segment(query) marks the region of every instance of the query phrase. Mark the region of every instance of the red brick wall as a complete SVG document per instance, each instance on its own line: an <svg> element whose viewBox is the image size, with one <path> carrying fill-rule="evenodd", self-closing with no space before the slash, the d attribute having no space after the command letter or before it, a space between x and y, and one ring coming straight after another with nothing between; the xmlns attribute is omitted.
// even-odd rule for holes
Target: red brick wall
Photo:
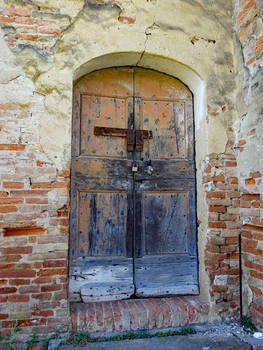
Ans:
<svg viewBox="0 0 263 350"><path fill-rule="evenodd" d="M5 38L11 48L18 50L22 50L27 46L32 46L44 55L52 54L52 46L56 43L56 38L66 26L70 24L70 20L69 17L49 12L36 6L28 4L25 4L20 7L7 7L0 10L0 23L2 24L2 28L5 34Z"/></svg>
<svg viewBox="0 0 263 350"><path fill-rule="evenodd" d="M205 263L207 272L210 280L210 293L215 312L224 317L237 317L239 312L239 294L238 290L239 286L238 247L238 236L241 226L240 222L239 209L240 200L239 183L236 173L237 162L234 150L235 140L235 136L232 128L228 128L228 142L225 154L211 154L204 163L204 172L203 181L206 193L209 214L208 223L208 232ZM218 113L214 113L210 107L209 118L216 118Z"/></svg>
<svg viewBox="0 0 263 350"><path fill-rule="evenodd" d="M66 205L62 205L58 197L64 196L66 204L67 199L69 176L69 170L58 171L52 163L39 149L39 145L34 135L27 131L26 125L32 122L35 109L41 108L41 98L32 96L31 101L26 104L0 104L0 121L1 129L0 160L0 268L0 333L7 333L18 319L19 326L24 327L25 332L30 331L30 326L38 326L40 332L53 331L53 325L68 324L67 311L67 252L68 230L68 210ZM16 88L21 88L18 83Z"/></svg>
<svg viewBox="0 0 263 350"><path fill-rule="evenodd" d="M242 225L243 256L244 276L243 274L244 286L245 308L248 307L248 313L252 316L252 320L258 328L263 329L263 246L262 242L263 236L263 222L262 173L262 151L260 147L262 147L262 104L263 96L262 89L263 79L262 74L263 52L263 3L259 0L239 0L236 4L236 30L237 36L241 49L243 61L243 66L239 72L243 86L243 98L245 102L245 110L241 117L240 126L240 130L237 141L238 159L238 173L240 193L240 218Z"/></svg>

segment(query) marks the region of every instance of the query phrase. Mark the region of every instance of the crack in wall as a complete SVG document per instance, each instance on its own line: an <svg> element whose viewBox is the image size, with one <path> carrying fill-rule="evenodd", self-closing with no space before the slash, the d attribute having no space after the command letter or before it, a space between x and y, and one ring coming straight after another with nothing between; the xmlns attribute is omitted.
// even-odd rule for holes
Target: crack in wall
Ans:
<svg viewBox="0 0 263 350"><path fill-rule="evenodd" d="M145 35L144 48L136 64L134 65L138 67L141 62L143 58L146 51L148 41L150 36L151 36L151 32L149 30L153 28L155 27L153 26L158 26L159 28L159 25L155 23L155 20L152 25L147 27L146 27L145 31Z"/></svg>

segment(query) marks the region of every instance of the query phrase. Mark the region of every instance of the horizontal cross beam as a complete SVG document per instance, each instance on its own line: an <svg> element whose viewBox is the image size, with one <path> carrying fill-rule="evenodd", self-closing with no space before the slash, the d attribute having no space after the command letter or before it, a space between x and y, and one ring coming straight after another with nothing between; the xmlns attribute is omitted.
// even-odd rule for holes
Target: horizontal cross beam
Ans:
<svg viewBox="0 0 263 350"><path fill-rule="evenodd" d="M120 128L100 127L94 127L94 135L99 136L104 136L123 137L127 137L127 150L129 151L133 151L135 147L136 151L142 151L143 147L143 139L150 139L153 137L152 132L151 130L129 129Z"/></svg>

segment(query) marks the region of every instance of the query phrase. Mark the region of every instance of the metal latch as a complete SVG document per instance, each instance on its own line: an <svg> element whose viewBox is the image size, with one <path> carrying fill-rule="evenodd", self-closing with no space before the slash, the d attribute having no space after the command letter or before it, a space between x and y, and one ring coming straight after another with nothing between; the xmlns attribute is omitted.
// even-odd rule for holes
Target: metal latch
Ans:
<svg viewBox="0 0 263 350"><path fill-rule="evenodd" d="M132 167L132 172L135 172L133 173L138 172L138 166L136 162L135 161Z"/></svg>
<svg viewBox="0 0 263 350"><path fill-rule="evenodd" d="M118 128L102 127L94 127L94 135L99 136L106 136L123 137L127 137L127 151L131 152L135 150L139 152L143 150L143 139L150 139L154 136L152 136L152 132L151 130L127 129Z"/></svg>

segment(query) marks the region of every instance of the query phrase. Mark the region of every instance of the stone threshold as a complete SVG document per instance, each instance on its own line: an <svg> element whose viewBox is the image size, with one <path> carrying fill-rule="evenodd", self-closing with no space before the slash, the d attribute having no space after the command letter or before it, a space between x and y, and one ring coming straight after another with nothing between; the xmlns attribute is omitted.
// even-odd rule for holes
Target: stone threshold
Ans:
<svg viewBox="0 0 263 350"><path fill-rule="evenodd" d="M175 297L138 299L133 299L114 301L83 303L71 303L70 306L72 325L74 331L86 331L92 333L100 332L101 333L111 333L132 331L158 329L163 329L189 325L190 324L208 322L209 305L198 296L177 296Z"/></svg>

